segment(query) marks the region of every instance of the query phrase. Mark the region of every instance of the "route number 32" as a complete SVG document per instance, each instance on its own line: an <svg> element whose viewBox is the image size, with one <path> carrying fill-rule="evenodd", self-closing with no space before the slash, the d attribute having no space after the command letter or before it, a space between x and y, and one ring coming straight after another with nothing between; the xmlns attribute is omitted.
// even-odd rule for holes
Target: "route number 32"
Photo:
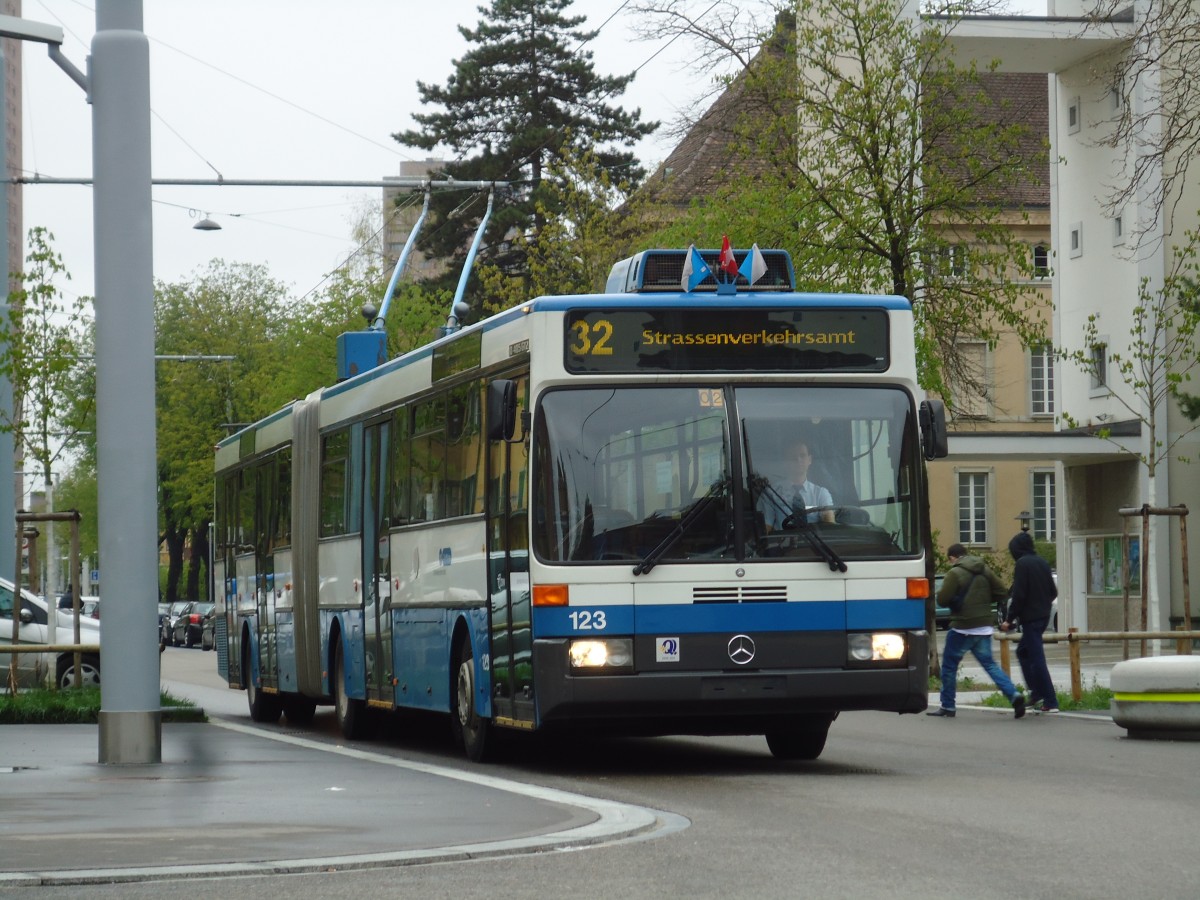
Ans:
<svg viewBox="0 0 1200 900"><path fill-rule="evenodd" d="M580 320L573 323L571 327L575 334L575 340L569 348L572 354L578 356L607 356L613 353L611 342L613 335L613 325L608 319L599 319L592 323Z"/></svg>

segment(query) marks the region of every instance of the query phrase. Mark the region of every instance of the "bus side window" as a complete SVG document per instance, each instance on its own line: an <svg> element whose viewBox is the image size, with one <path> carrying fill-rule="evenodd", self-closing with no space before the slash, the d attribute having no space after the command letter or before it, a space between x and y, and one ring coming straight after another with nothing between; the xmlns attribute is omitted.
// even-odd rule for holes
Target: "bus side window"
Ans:
<svg viewBox="0 0 1200 900"><path fill-rule="evenodd" d="M411 481L412 487L409 510L411 521L432 521L445 517L445 494L443 488L443 481L445 466L445 406L443 398L438 397L420 404L414 408L411 446Z"/></svg>
<svg viewBox="0 0 1200 900"><path fill-rule="evenodd" d="M392 486L391 494L392 502L391 517L393 525L404 525L410 522L411 500L410 450L409 443L411 410L405 406L396 412L393 422L392 466L391 470Z"/></svg>
<svg viewBox="0 0 1200 900"><path fill-rule="evenodd" d="M346 506L349 457L349 432L344 430L325 436L322 440L323 449L322 456L320 493L321 501L321 537L346 533Z"/></svg>

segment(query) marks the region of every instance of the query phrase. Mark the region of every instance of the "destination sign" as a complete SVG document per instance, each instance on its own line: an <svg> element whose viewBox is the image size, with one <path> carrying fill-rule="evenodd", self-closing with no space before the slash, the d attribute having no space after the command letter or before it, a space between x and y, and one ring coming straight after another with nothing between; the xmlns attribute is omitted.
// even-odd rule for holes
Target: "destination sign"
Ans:
<svg viewBox="0 0 1200 900"><path fill-rule="evenodd" d="M675 308L638 310L570 310L566 318L565 369L580 374L663 372L830 372L879 372L888 369L888 318L884 309L715 309Z"/></svg>

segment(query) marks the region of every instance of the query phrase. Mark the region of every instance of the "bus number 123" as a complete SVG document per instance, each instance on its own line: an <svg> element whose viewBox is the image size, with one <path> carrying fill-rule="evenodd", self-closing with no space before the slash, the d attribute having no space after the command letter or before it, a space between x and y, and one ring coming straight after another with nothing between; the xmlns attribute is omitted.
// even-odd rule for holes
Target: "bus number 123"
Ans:
<svg viewBox="0 0 1200 900"><path fill-rule="evenodd" d="M605 612L601 610L593 611L587 610L571 611L569 615L573 630L577 631L590 630L604 630L606 626L606 619Z"/></svg>

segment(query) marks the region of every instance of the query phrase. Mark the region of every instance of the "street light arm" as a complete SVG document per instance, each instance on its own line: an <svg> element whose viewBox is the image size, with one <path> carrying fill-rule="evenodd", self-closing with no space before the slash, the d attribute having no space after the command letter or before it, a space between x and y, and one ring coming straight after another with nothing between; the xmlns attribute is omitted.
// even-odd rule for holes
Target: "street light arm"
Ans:
<svg viewBox="0 0 1200 900"><path fill-rule="evenodd" d="M48 45L48 53L51 59L74 81L86 92L90 103L90 87L88 77L75 66L62 52L59 44L51 43Z"/></svg>

